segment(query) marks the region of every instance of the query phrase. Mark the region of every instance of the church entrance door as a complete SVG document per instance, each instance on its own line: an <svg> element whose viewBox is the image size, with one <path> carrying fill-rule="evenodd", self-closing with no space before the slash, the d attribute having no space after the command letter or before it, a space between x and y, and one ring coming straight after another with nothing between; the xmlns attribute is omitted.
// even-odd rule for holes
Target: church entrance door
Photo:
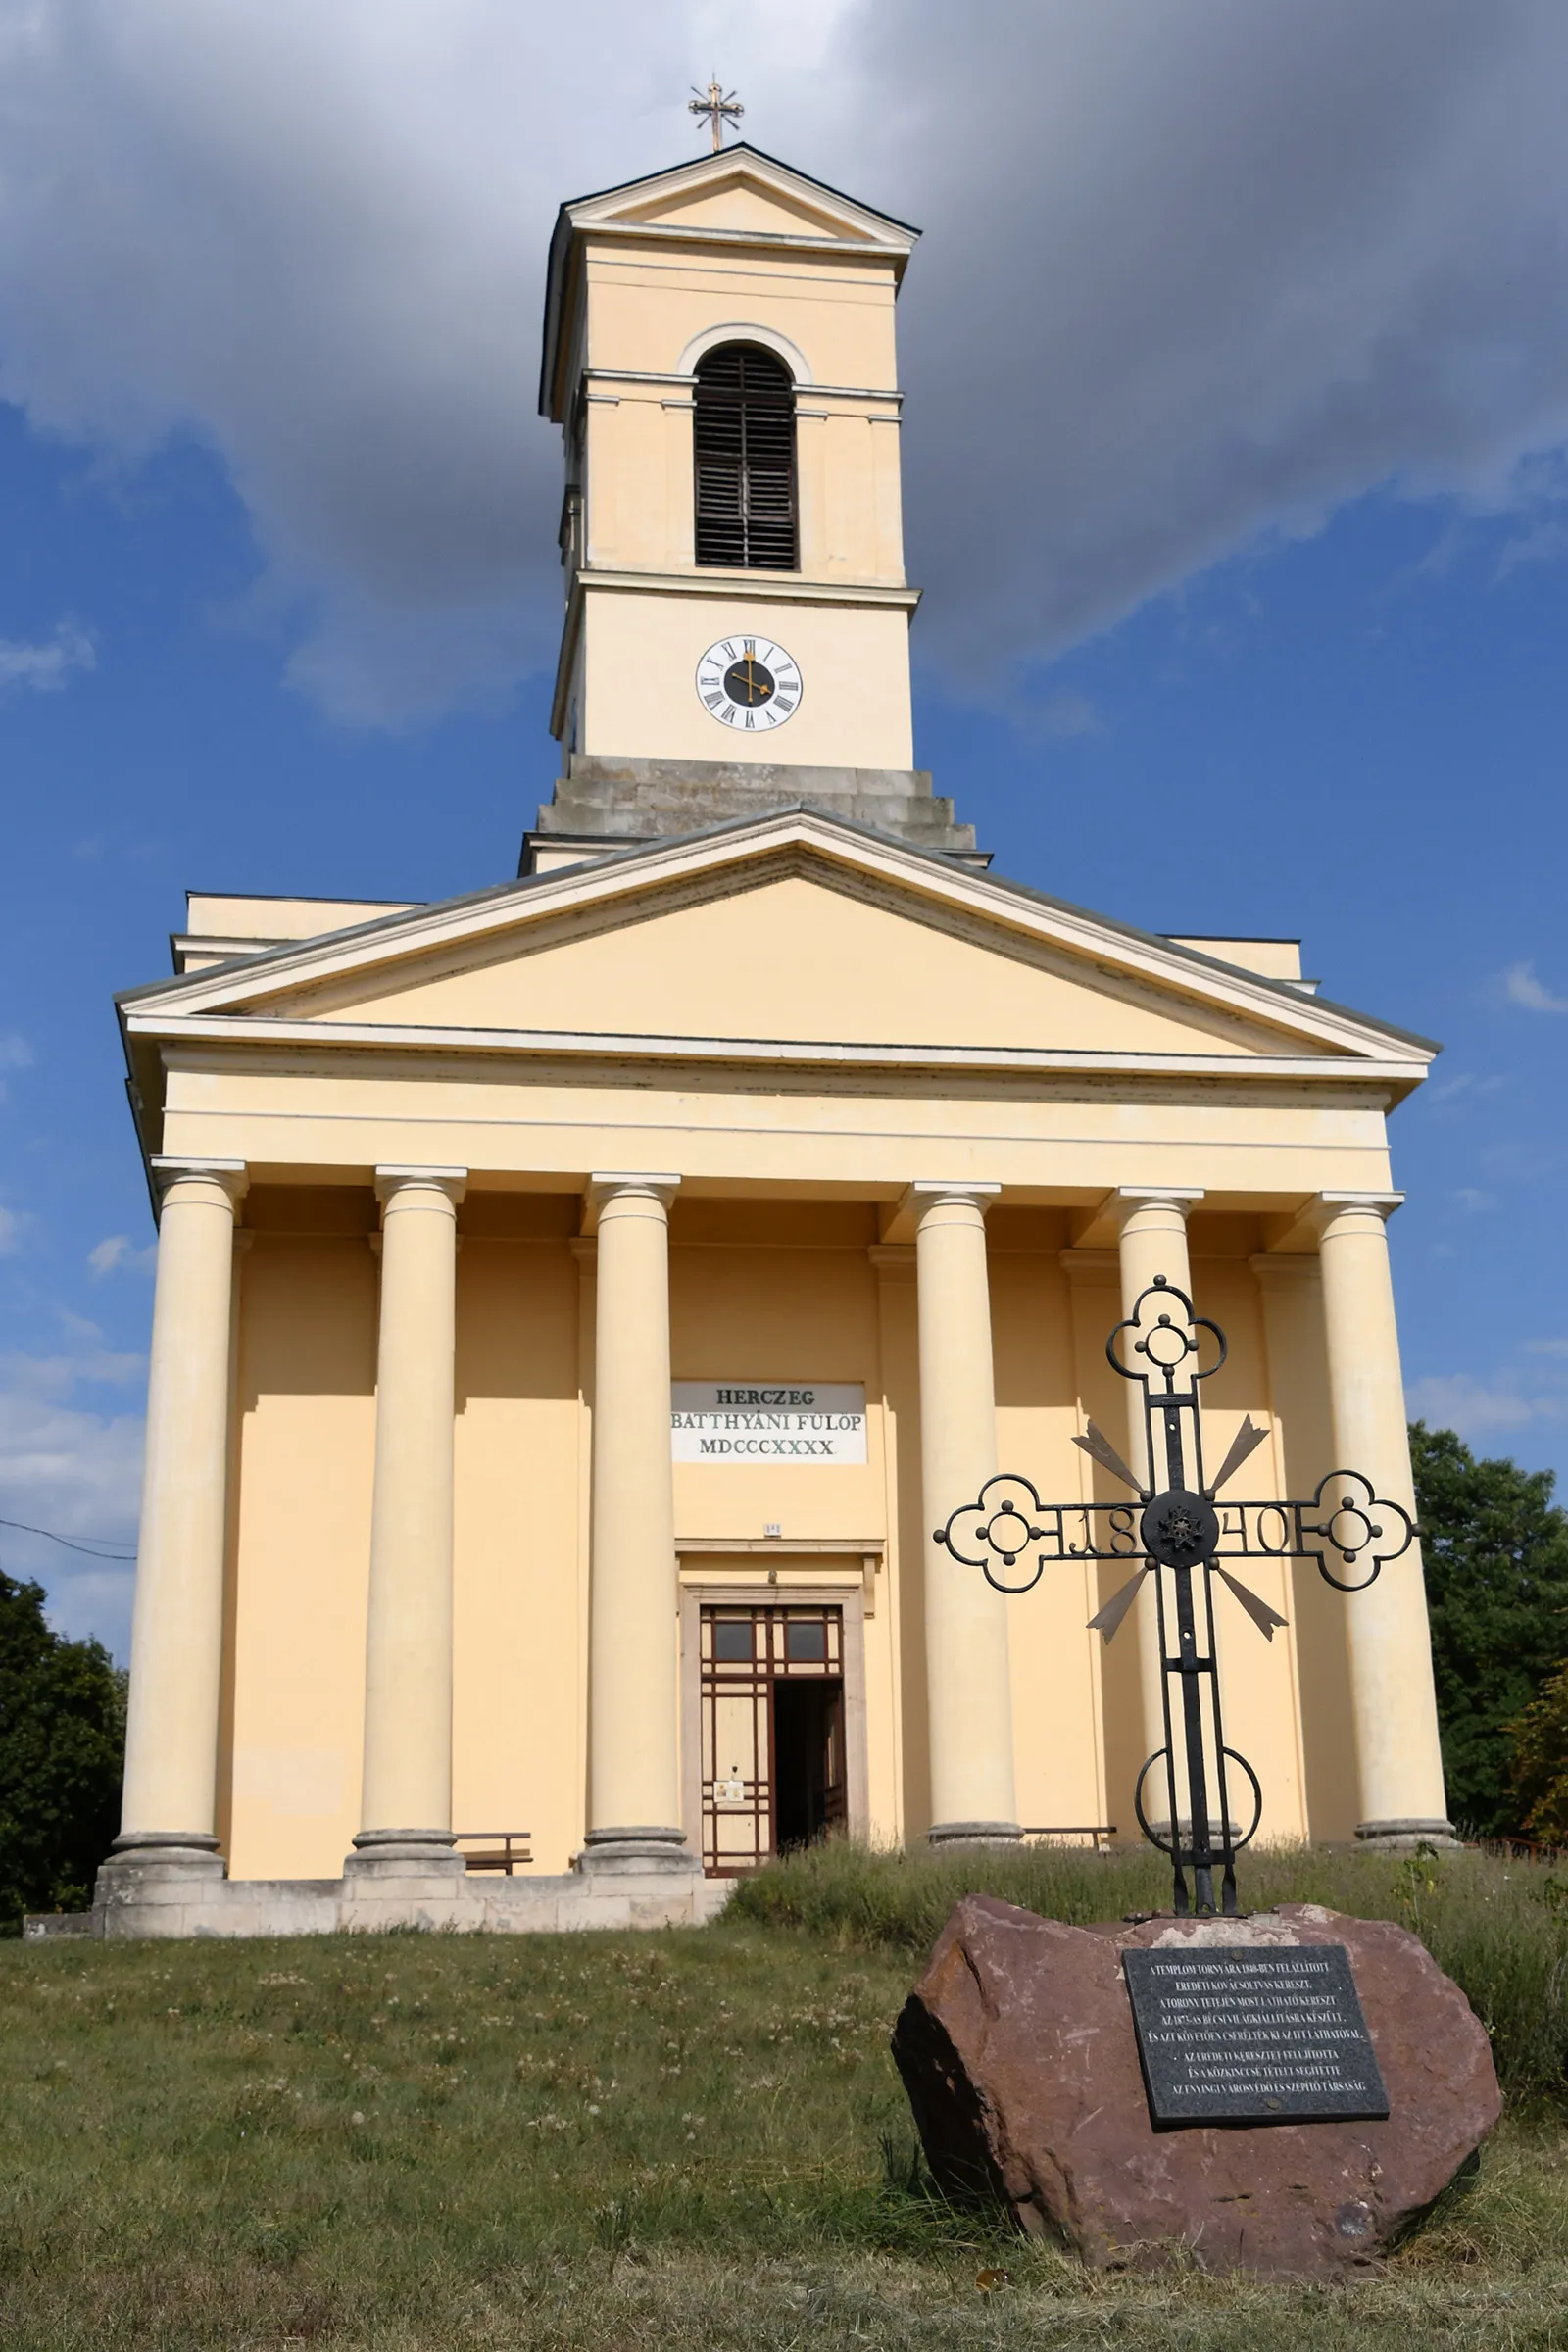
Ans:
<svg viewBox="0 0 1568 2352"><path fill-rule="evenodd" d="M708 1875L729 1876L753 1869L776 1854L809 1843L845 1826L848 1817L845 1720L844 1628L841 1607L790 1604L764 1606L711 1604L702 1608L700 1681L703 1862Z"/></svg>

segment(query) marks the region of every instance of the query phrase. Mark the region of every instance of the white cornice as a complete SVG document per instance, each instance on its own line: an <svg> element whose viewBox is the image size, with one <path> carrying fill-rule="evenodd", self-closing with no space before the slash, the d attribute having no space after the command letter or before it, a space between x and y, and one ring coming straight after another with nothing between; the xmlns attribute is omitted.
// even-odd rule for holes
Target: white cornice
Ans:
<svg viewBox="0 0 1568 2352"><path fill-rule="evenodd" d="M693 390L699 379L690 371L658 371L599 365L583 368L580 380L585 384L625 383L669 389ZM814 383L808 374L797 378L801 388L809 392L811 399L825 398L885 403L899 408L906 396L898 389ZM704 331L717 339L743 333L755 341L765 331L749 322L739 321ZM787 339L779 336L774 339L782 345Z"/></svg>
<svg viewBox="0 0 1568 2352"><path fill-rule="evenodd" d="M492 1055L531 1059L568 1058L656 1062L915 1070L927 1072L1222 1079L1230 1082L1301 1081L1408 1089L1424 1076L1425 1062L1413 1058L1374 1060L1359 1056L1271 1055L875 1043L459 1027L448 1025L148 1012L126 1014L127 1035L177 1050L182 1046L280 1047L339 1054L346 1049Z"/></svg>
<svg viewBox="0 0 1568 2352"><path fill-rule="evenodd" d="M804 578L800 574L706 569L687 572L644 571L601 568L588 564L573 573L570 592L573 598L586 590L720 598L748 604L779 602L840 606L892 607L912 612L920 602L921 590L909 586L859 582L845 583Z"/></svg>
<svg viewBox="0 0 1568 2352"><path fill-rule="evenodd" d="M880 261L899 265L907 260L911 245L860 236L850 238L802 230L770 230L758 227L705 226L674 221L657 222L585 219L573 214L573 226L584 238L618 243L657 243L808 252L814 256L831 255L835 262Z"/></svg>

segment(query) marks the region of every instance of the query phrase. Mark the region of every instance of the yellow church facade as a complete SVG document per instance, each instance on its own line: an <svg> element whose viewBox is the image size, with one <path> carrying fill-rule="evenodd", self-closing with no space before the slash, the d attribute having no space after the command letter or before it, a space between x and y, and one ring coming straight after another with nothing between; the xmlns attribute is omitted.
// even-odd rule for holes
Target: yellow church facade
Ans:
<svg viewBox="0 0 1568 2352"><path fill-rule="evenodd" d="M1129 1428L1105 1335L1156 1274L1191 1294L1231 1342L1207 1416L1221 1450L1247 1414L1269 1433L1248 1475L1256 1494L1302 1494L1343 1465L1408 1505L1410 1481L1386 1231L1394 1191L1385 1124L1436 1049L1312 993L1290 942L1158 939L1001 878L912 760L894 304L915 234L745 146L564 208L551 252L541 404L564 431L565 614L555 710L564 772L512 882L435 906L193 897L173 976L121 999L133 1103L161 1220L122 1834L99 1888L108 1933L242 1933L399 1921L518 1928L703 1918L766 1855L813 1836L1129 1841L1134 1781L1161 1740L1158 1652L1142 1612L1112 1646L1088 1628L1121 1572L1069 1560L1009 1601L933 1539L1001 1464L1056 1497L1115 1498L1074 1437ZM1288 1624L1265 1645L1238 1608L1219 1619L1229 1736L1260 1774L1264 1838L1396 1840L1447 1834L1420 1564L1414 1550L1350 1600L1283 1559L1250 1580Z"/></svg>

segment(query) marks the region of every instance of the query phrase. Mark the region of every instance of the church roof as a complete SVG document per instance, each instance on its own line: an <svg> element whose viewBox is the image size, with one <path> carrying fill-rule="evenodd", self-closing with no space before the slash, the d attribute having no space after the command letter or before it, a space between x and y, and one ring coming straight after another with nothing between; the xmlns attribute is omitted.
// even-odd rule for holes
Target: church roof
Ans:
<svg viewBox="0 0 1568 2352"><path fill-rule="evenodd" d="M819 251L851 247L889 258L897 280L921 231L909 224L873 209L745 141L565 202L560 207L550 246L544 315L539 406L541 414L560 421L564 390L558 381L565 325L570 308L572 266L584 231L639 238L680 236L700 241L809 247ZM789 203L799 216L799 226L775 229L653 221L642 217L662 199L685 203L704 190L743 182Z"/></svg>
<svg viewBox="0 0 1568 2352"><path fill-rule="evenodd" d="M396 955L434 939L527 919L533 905L595 897L704 867L720 868L794 844L913 883L926 896L1021 924L1108 971L1120 963L1148 978L1296 1033L1304 1048L1384 1062L1392 1054L1404 1067L1406 1092L1441 1046L1430 1038L1322 997L1004 877L978 873L939 851L924 850L803 801L767 812L732 819L685 836L653 840L432 904L406 906L381 917L304 940L291 939L190 974L141 985L117 996L123 1022L156 1013L238 1012L250 1026L270 993L324 969Z"/></svg>

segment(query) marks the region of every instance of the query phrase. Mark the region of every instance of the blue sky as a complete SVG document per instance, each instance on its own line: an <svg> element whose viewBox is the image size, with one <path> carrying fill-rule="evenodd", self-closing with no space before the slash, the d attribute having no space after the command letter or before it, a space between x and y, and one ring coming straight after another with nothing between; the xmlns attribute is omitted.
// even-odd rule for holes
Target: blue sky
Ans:
<svg viewBox="0 0 1568 2352"><path fill-rule="evenodd" d="M1215 0L1107 0L1092 19L1051 3L979 10L1016 37L1035 115L958 174L905 130L951 89L944 12L905 0L900 88L859 122L881 0L825 0L803 11L805 61L739 9L670 8L694 34L672 63L636 11L601 115L550 126L518 178L515 92L553 61L493 0L454 0L438 17L399 0L193 12L180 0L68 5L75 46L51 49L18 0L0 0L0 54L13 36L1 197L39 123L104 174L99 210L40 162L28 208L0 206L0 749L8 890L0 973L0 1515L122 1542L132 1534L153 1233L123 1091L112 993L165 972L186 887L431 899L504 878L556 770L544 706L556 603L554 446L532 416L536 294L553 204L689 151L678 103L724 30L762 143L927 226L904 307L911 574L931 592L916 632L917 752L1008 874L1158 932L1298 934L1327 993L1445 1042L1435 1079L1394 1121L1396 1178L1411 1197L1392 1227L1412 1406L1530 1464L1568 1469L1568 1289L1558 1211L1567 1155L1568 932L1562 919L1568 539L1560 520L1568 391L1568 173L1535 132L1532 90L1568 91L1568 31L1549 10L1324 3L1236 63L1257 22ZM1126 226L1130 147L1104 131L1150 109L1266 123L1291 42L1290 120L1345 87L1346 43L1387 26L1392 61L1418 23L1452 74L1390 86L1372 127L1318 124L1327 165L1215 131L1198 176L1177 122L1164 217ZM1056 255L1011 333L1038 391L972 433L974 390L951 357L989 205L1042 205ZM0 1563L44 1580L58 1623L125 1645L128 1572L0 1529ZM1186 80L1163 92L1147 38L1176 18L1193 40ZM1215 211L1247 218L1259 242L1209 274ZM1298 173L1277 231L1248 200L1278 169ZM1489 26L1488 148L1470 114L1481 20ZM975 466L1013 431L1023 456L997 490ZM1047 162L1031 142L1065 84L1074 99ZM837 110L811 104L820 61L843 64ZM1164 238L1154 308L1133 267ZM414 251L406 192L424 173Z"/></svg>

